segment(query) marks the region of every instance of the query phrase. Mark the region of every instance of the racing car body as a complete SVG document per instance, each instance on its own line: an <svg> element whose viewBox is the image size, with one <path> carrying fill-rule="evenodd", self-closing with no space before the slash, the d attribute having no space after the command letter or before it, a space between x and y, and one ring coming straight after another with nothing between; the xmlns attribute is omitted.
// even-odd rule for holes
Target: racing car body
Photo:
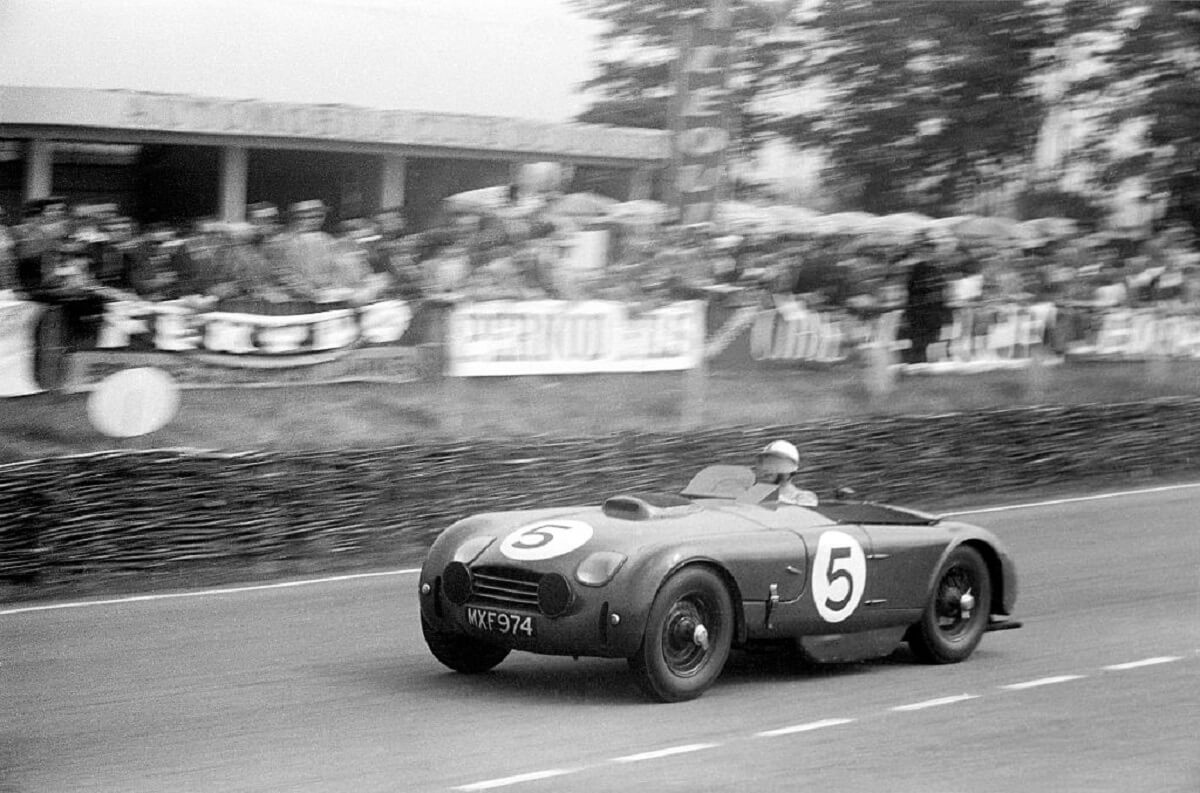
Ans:
<svg viewBox="0 0 1200 793"><path fill-rule="evenodd" d="M775 487L755 483L751 470L735 466L710 466L699 473L681 494L622 494L599 505L479 514L454 523L434 542L423 565L419 585L423 632L433 654L450 668L467 673L487 671L515 650L546 654L627 658L642 689L655 700L678 701L701 695L718 676L732 647L793 641L810 658L820 661L852 661L887 655L906 639L919 659L937 664L966 660L987 630L1018 626L1009 619L1016 596L1015 566L997 538L984 529L915 511L866 502L837 501L806 507L781 502Z"/></svg>

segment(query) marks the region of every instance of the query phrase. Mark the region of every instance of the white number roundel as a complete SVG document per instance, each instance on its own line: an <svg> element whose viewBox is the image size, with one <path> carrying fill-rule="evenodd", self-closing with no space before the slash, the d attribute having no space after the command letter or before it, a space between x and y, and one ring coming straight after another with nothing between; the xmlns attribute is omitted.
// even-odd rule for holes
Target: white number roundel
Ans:
<svg viewBox="0 0 1200 793"><path fill-rule="evenodd" d="M584 545L593 535L593 528L588 524L581 521L552 519L547 521L524 526L512 532L503 540L500 549L504 556L514 560L523 561L545 560L566 554Z"/></svg>
<svg viewBox="0 0 1200 793"><path fill-rule="evenodd" d="M813 566L812 588L815 605L820 616L827 622L834 623L842 622L853 614L861 600L866 580L866 560L864 551L856 538L841 531L827 531L820 536Z"/></svg>

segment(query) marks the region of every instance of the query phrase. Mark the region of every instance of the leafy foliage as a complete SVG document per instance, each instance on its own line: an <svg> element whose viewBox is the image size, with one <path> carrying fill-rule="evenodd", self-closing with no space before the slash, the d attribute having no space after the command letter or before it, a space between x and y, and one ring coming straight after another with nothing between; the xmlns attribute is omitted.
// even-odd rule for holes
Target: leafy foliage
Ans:
<svg viewBox="0 0 1200 793"><path fill-rule="evenodd" d="M1129 9L1119 46L1107 57L1112 69L1111 82L1124 88L1129 98L1108 116L1106 130L1111 131L1124 121L1134 118L1147 119L1146 149L1115 160L1109 178L1138 171L1147 175L1155 189L1168 195L1167 220L1189 223L1200 233L1200 3L1195 0L1152 0Z"/></svg>
<svg viewBox="0 0 1200 793"><path fill-rule="evenodd" d="M735 31L732 84L739 126L735 133L746 150L775 135L828 154L830 183L857 208L880 212L914 208L932 212L953 212L971 195L1025 178L1049 114L1069 106L1081 108L1094 134L1090 150L1071 154L1100 172L1097 187L1135 173L1152 173L1155 183L1195 210L1200 152L1200 0L989 0L980 3L957 0L774 0L728 0ZM573 0L577 8L607 24L596 74L584 87L605 95L584 117L605 122L665 128L679 27L704 15L709 0ZM1132 118L1149 119L1143 150L1114 154L1109 139Z"/></svg>

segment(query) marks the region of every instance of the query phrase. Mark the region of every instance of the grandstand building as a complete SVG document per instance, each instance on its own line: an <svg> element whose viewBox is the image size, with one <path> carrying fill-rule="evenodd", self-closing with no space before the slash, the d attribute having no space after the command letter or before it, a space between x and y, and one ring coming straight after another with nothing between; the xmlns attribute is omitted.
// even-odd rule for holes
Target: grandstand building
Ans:
<svg viewBox="0 0 1200 793"><path fill-rule="evenodd" d="M341 218L365 215L383 208L402 207L415 228L431 223L442 198L465 190L513 182L521 164L552 161L572 168L576 186L588 184L588 173L620 188L618 198L648 197L651 183L670 158L666 134L649 130L452 113L382 109L334 104L304 104L137 91L0 85L0 203L11 212L26 199L62 194L72 202L112 202L140 222L175 222L203 217L242 220L248 203L267 200L282 207L301 199L320 198Z"/></svg>

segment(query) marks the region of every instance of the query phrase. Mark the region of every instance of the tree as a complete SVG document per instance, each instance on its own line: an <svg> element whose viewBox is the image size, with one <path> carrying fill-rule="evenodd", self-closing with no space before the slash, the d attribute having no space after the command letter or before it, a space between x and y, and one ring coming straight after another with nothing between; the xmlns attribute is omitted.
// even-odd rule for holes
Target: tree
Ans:
<svg viewBox="0 0 1200 793"><path fill-rule="evenodd" d="M932 212L953 212L966 197L1020 174L1030 160L1047 109L1035 78L1052 60L1058 42L1105 25L1122 7L1076 0L904 0L839 0L768 4L730 0L735 32L732 83L740 146L749 151L773 136L827 152L832 180L857 208L878 212L917 208ZM584 86L630 107L666 107L671 93L670 76L679 24L704 12L706 0L575 0L586 13L607 23L597 75Z"/></svg>
<svg viewBox="0 0 1200 793"><path fill-rule="evenodd" d="M773 61L760 77L774 92L819 91L825 98L818 109L769 119L763 126L797 142L826 148L838 177L858 183L862 208L878 212L914 207L933 212L953 212L968 196L1016 178L1029 163L1046 113L1036 80L1059 41L1104 23L1113 12L1108 5L1073 2L923 0L828 0L794 22L803 39L812 42L798 55L790 48L770 48Z"/></svg>
<svg viewBox="0 0 1200 793"><path fill-rule="evenodd" d="M1143 147L1119 154L1111 160L1104 176L1110 184L1133 174L1147 176L1152 189L1166 195L1166 221L1187 223L1200 234L1200 1L1152 0L1128 7L1116 32L1120 43L1105 56L1112 70L1105 83L1119 86L1126 100L1109 111L1102 132L1109 137L1123 124L1141 120L1144 124ZM1093 91L1106 86L1093 83L1077 86L1077 92Z"/></svg>
<svg viewBox="0 0 1200 793"><path fill-rule="evenodd" d="M584 90L598 92L604 97L579 116L580 121L666 129L670 126L669 107L674 93L673 66L678 53L681 31L686 24L701 22L709 10L711 0L572 0L572 5L586 15L608 24L600 35L601 56L596 62L596 75L581 85ZM731 100L735 115L749 113L753 102L753 76L764 64L755 54L761 40L778 20L785 0L729 0L735 52L730 73ZM742 127L748 126L743 119L738 119Z"/></svg>

